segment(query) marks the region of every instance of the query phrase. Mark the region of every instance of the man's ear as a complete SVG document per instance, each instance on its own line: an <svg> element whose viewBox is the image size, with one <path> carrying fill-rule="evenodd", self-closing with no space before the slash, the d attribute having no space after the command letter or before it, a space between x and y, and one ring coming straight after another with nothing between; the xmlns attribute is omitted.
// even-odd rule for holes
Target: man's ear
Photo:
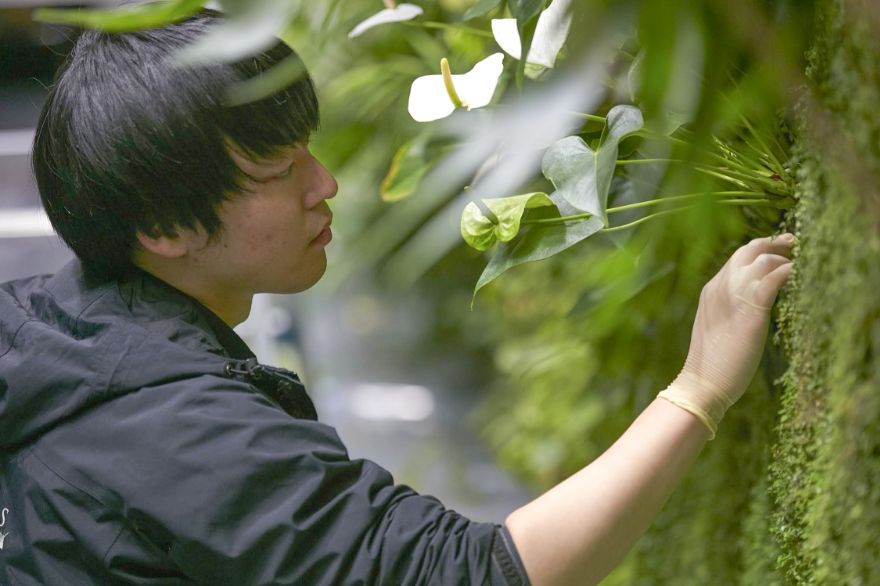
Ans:
<svg viewBox="0 0 880 586"><path fill-rule="evenodd" d="M189 242L186 234L182 234L180 230L175 230L171 235L163 234L157 230L155 232L156 236L152 236L140 231L136 231L136 236L139 243L144 250L162 258L169 259L184 257L188 251L189 246Z"/></svg>

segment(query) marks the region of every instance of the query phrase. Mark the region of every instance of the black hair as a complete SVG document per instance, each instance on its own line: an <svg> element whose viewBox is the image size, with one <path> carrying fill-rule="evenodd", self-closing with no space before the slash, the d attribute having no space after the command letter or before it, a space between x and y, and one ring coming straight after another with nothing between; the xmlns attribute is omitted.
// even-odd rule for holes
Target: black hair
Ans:
<svg viewBox="0 0 880 586"><path fill-rule="evenodd" d="M203 227L213 239L222 228L216 210L223 201L245 191L246 178L229 153L229 141L253 158L271 158L282 148L305 139L319 126L319 109L313 85L307 73L270 97L240 105L230 105L224 100L231 85L257 77L276 64L298 56L282 41L256 56L231 64L214 64L184 67L171 61L175 52L206 33L224 18L216 11L204 10L187 20L159 28L127 33L83 32L58 72L40 116L33 151L33 167L44 208L55 230L79 258L89 274L117 277L131 269L137 231L153 236L172 234L176 228Z"/></svg>

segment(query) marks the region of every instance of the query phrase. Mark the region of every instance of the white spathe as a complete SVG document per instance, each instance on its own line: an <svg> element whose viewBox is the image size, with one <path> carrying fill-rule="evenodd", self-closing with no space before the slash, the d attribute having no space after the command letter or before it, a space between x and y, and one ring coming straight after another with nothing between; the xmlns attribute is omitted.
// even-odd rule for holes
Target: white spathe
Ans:
<svg viewBox="0 0 880 586"><path fill-rule="evenodd" d="M393 8L387 8L371 16L358 24L349 32L348 37L353 38L376 26L388 23L410 20L422 14L424 9L416 5L406 3L397 5Z"/></svg>
<svg viewBox="0 0 880 586"><path fill-rule="evenodd" d="M490 103L503 70L503 54L498 52L479 62L467 74L451 75L452 82L463 108L468 110L483 107ZM456 107L448 93L442 75L430 75L417 78L412 85L409 98L408 110L413 119L420 122L426 122L444 118L452 114Z"/></svg>
<svg viewBox="0 0 880 586"><path fill-rule="evenodd" d="M571 22L570 0L553 0L539 17L532 43L526 62L533 64L551 68L555 65L556 58L567 38ZM491 24L494 37L498 45L507 53L517 60L521 59L522 45L515 18L506 19L492 19Z"/></svg>

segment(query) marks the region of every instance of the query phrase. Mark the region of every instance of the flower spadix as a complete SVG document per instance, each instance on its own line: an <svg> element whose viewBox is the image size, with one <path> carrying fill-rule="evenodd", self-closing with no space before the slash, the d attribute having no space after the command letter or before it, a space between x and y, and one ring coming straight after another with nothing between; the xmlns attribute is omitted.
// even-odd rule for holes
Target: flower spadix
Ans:
<svg viewBox="0 0 880 586"><path fill-rule="evenodd" d="M540 14L536 27L533 40L525 62L549 68L553 68L557 56L567 38L571 22L570 0L553 0L547 8ZM513 17L504 19L492 19L491 24L494 37L499 46L507 53L517 60L521 59L522 45L517 26L517 21Z"/></svg>
<svg viewBox="0 0 880 586"><path fill-rule="evenodd" d="M415 18L423 13L423 9L417 5L405 3L401 4L396 4L391 0L385 0L386 8L364 20L357 25L349 32L348 37L353 38L358 36L370 29L376 26L388 23L406 21Z"/></svg>
<svg viewBox="0 0 880 586"><path fill-rule="evenodd" d="M466 74L453 75L445 58L441 60L441 74L418 77L412 84L409 99L408 110L413 119L420 122L426 122L448 117L457 107L469 110L486 106L491 101L503 69L503 54L498 52L479 62Z"/></svg>

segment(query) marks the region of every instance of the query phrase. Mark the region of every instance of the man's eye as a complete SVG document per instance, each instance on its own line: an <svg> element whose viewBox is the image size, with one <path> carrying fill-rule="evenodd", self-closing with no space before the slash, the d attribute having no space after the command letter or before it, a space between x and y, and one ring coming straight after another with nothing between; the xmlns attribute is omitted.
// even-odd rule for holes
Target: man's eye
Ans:
<svg viewBox="0 0 880 586"><path fill-rule="evenodd" d="M289 176L292 172L293 164L291 163L285 170L277 175L275 176L278 178L285 178Z"/></svg>

